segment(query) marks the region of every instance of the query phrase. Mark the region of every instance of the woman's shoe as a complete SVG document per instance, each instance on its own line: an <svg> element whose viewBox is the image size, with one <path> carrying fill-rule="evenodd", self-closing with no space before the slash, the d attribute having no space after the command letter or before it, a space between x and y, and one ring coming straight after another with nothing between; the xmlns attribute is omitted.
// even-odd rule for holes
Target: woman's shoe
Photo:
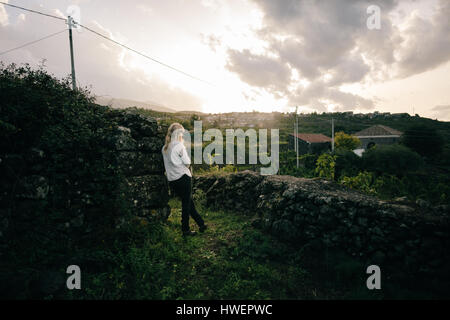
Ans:
<svg viewBox="0 0 450 320"><path fill-rule="evenodd" d="M207 227L205 224L199 227L199 230L202 234L207 228Z"/></svg>

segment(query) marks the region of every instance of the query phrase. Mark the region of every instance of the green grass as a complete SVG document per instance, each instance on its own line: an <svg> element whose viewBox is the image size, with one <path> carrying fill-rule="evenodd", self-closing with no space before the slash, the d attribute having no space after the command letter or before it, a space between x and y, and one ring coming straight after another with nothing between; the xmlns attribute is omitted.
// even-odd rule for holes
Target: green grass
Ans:
<svg viewBox="0 0 450 320"><path fill-rule="evenodd" d="M241 215L234 213L206 209L201 206L201 201L197 200L196 204L208 227L205 233L199 233L193 237L183 238L181 234L181 204L177 199L171 199L169 203L172 209L168 221L160 224L150 224L141 221L125 232L126 239L116 241L115 248L109 251L108 259L100 255L101 262L110 259L111 264L108 270L93 270L84 274L84 290L70 294L64 298L87 299L285 299L375 299L412 297L416 299L431 298L420 292L400 290L395 284L382 282L383 290L375 290L371 291L366 288L366 266L342 253L329 251L311 244L307 246L293 246L282 242L251 225L251 215ZM199 230L195 223L191 220L191 230Z"/></svg>
<svg viewBox="0 0 450 320"><path fill-rule="evenodd" d="M201 210L208 227L206 233L185 239L181 235L181 210L179 201L173 199L170 203L173 211L164 229L176 244L178 253L172 271L179 285L174 288L172 296L167 298L200 299L281 299L305 297L304 289L309 279L307 272L297 267L283 263L283 255L288 249L273 240L251 226L248 217L220 211ZM197 227L191 218L191 229L195 231Z"/></svg>

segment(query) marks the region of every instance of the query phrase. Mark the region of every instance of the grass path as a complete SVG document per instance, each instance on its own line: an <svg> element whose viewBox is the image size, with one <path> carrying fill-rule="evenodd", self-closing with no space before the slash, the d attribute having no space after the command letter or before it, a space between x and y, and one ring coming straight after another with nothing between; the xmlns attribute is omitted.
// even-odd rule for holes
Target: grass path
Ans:
<svg viewBox="0 0 450 320"><path fill-rule="evenodd" d="M184 239L181 235L181 206L179 200L171 199L170 204L172 209L170 217L164 227L167 233L168 237L172 239L175 252L171 268L177 286L172 292L168 292L167 298L200 299L334 299L341 298L349 293L336 289L337 285L335 279L324 279L323 274L326 270L314 270L315 274L308 271L304 251L296 249L278 241L274 238L251 226L248 216L242 216L226 212L206 210L200 210L202 215L208 226L206 233ZM191 218L191 230L197 230L197 227Z"/></svg>
<svg viewBox="0 0 450 320"><path fill-rule="evenodd" d="M388 280L385 274L381 290L368 290L366 286L366 265L340 252L330 252L325 248L287 244L252 226L251 220L252 214L247 215L201 208L200 201L195 201L200 213L209 227L206 232L193 237L183 238L181 234L181 204L177 199L171 199L169 203L172 211L167 221L155 224L140 220L123 232L123 239L115 236L114 249L100 250L92 253L97 260L102 262L99 270L87 270L85 277L86 289L81 292L72 293L66 298L99 299L154 299L158 300L195 299L341 299L361 299L404 298L421 299L431 297L427 292L414 287L407 289L408 285L400 285ZM195 222L191 220L191 230L198 230ZM106 258L111 262L108 268L103 267Z"/></svg>

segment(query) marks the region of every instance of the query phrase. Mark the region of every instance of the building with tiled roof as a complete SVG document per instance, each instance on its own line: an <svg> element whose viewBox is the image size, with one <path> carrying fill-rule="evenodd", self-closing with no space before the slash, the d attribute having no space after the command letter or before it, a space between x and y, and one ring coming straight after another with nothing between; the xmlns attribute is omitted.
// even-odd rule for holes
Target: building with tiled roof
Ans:
<svg viewBox="0 0 450 320"><path fill-rule="evenodd" d="M299 133L295 135L290 133L289 137L289 148L295 151L295 144L297 138L299 149L299 154L314 153L320 153L327 150L331 148L331 138L322 134L306 133Z"/></svg>
<svg viewBox="0 0 450 320"><path fill-rule="evenodd" d="M390 144L397 143L403 133L395 129L382 125L375 125L360 131L353 135L359 138L362 143L362 148L367 149L372 147L378 144Z"/></svg>

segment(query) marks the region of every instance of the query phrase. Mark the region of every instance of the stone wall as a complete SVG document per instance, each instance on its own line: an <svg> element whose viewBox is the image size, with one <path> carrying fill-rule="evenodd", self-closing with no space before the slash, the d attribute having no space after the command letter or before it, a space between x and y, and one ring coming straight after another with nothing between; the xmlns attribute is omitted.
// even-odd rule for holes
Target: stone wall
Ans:
<svg viewBox="0 0 450 320"><path fill-rule="evenodd" d="M0 152L0 257L0 298L42 298L65 287L65 268L72 263L88 268L104 268L105 259L102 255L96 256L95 250L108 250L127 229L122 227L131 223L166 219L170 212L168 205L168 188L164 172L161 150L164 140L164 128L160 128L154 119L125 111L114 110L104 107L92 106L92 114L75 116L80 122L72 126L69 121L61 121L55 125L45 127L46 132L32 147L14 152Z"/></svg>
<svg viewBox="0 0 450 320"><path fill-rule="evenodd" d="M170 209L168 206L168 187L167 180L164 174L164 166L161 151L164 141L165 130L157 125L156 120L136 114L130 113L122 113L118 112L117 121L119 125L118 135L113 137L115 149L117 152L118 163L121 170L125 177L122 188L125 193L125 198L129 200L137 216L148 219L167 219L170 213Z"/></svg>
<svg viewBox="0 0 450 320"><path fill-rule="evenodd" d="M109 224L112 217L117 228L126 221L123 210L131 210L133 216L149 220L155 219L166 219L171 211L168 205L168 188L164 172L161 150L164 140L164 129L158 126L155 119L123 111L111 110L104 115L117 125L113 134L98 142L100 148L106 147L108 153L113 154L106 163L113 176L110 182L105 180L105 176L89 176L89 167L97 163L95 159L85 159L81 158L74 160L79 164L78 168L71 167L69 163L61 162L58 168L49 168L50 156L55 164L60 156L58 152L44 151L36 147L19 154L3 154L0 159L1 170L5 175L0 188L0 197L2 205L0 209L0 249L7 250L8 244L22 232L38 232L41 227L45 230L50 229L64 237L75 237L92 232L99 226ZM119 197L127 203L127 208L111 208L114 212L98 212L105 209L104 204L99 205L98 201L102 198L113 203ZM116 191L107 190L109 182L118 186ZM18 173L22 174L10 184L6 176L16 177ZM45 208L54 203L58 204L49 211ZM44 173L49 171L53 172L51 179ZM86 169L82 174L80 168ZM48 217L43 217L44 211ZM11 167L11 173L7 170Z"/></svg>
<svg viewBox="0 0 450 320"><path fill-rule="evenodd" d="M322 180L298 178L287 176L262 176L248 171L222 176L201 176L194 179L194 189L204 191L208 206L242 213L256 218L254 224L285 240L301 246L307 243L316 244L320 247L337 248L370 264L376 264L382 267L391 267L413 273L445 275L450 268L450 221L447 207L423 208L401 203L389 203L354 191L332 182Z"/></svg>

